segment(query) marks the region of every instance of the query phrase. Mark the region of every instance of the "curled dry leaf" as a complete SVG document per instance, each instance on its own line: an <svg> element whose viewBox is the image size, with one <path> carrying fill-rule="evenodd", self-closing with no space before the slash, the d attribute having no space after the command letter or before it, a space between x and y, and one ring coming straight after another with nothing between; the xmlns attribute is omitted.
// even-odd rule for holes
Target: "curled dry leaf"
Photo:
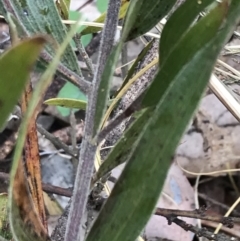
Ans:
<svg viewBox="0 0 240 241"><path fill-rule="evenodd" d="M47 231L47 227L45 211L43 198L41 178L41 174L40 161L38 141L36 125L36 119L40 108L36 108L34 115L29 123L28 127L28 131L26 136L25 147L24 160L27 178L32 199L35 206L39 215L40 219L44 226ZM30 100L32 95L32 87L30 82L26 88L24 93L22 97L21 105L22 113L25 114Z"/></svg>
<svg viewBox="0 0 240 241"><path fill-rule="evenodd" d="M12 198L11 203L11 209L10 216L11 224L14 229L14 238L19 241L30 240L45 241L50 239L40 219L35 206L32 201L32 198L30 194L23 164L22 160L21 160L18 167L13 184Z"/></svg>

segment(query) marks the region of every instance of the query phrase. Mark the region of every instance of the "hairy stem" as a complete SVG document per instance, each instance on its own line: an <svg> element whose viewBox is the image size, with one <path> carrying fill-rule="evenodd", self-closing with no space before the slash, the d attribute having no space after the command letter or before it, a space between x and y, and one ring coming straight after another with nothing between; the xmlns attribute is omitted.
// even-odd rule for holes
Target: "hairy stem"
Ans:
<svg viewBox="0 0 240 241"><path fill-rule="evenodd" d="M65 241L82 241L85 235L81 235L81 228L83 224L84 218L84 213L86 209L86 205L90 189L90 185L93 172L94 168L94 160L97 147L96 142L97 141L93 141L93 135L94 121L96 112L97 98L97 93L99 92L99 88L106 61L111 51L114 44L114 40L117 27L118 19L118 13L120 8L121 0L111 0L109 2L105 26L103 30L102 38L100 47L101 51L99 56L98 61L96 72L94 76L93 83L93 88L89 96L88 104L86 114L86 119L85 132L81 146L80 157L76 175L76 177L73 194L71 206L66 229L65 237Z"/></svg>

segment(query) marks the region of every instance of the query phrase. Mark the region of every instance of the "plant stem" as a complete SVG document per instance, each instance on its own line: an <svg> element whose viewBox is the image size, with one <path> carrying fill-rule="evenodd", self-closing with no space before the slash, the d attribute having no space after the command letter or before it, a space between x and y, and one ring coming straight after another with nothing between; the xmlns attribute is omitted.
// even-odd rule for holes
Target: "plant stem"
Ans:
<svg viewBox="0 0 240 241"><path fill-rule="evenodd" d="M76 177L70 211L66 228L65 237L65 241L82 241L84 236L85 235L81 235L81 228L83 224L84 220L84 214L90 190L90 185L93 172L94 168L94 160L97 147L96 143L93 139L93 133L97 102L97 95L101 81L106 61L112 49L114 42L115 35L117 28L119 8L120 9L121 0L111 0L109 2L107 14L105 24L103 31L100 48L101 50L98 60L97 68L93 80L93 88L89 96L87 109L86 113L85 132L81 146L79 162L77 170Z"/></svg>

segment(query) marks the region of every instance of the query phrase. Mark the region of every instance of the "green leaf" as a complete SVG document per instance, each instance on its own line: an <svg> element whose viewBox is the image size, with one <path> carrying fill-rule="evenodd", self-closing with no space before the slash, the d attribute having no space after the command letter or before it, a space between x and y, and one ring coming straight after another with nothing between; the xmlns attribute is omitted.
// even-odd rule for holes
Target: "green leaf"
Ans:
<svg viewBox="0 0 240 241"><path fill-rule="evenodd" d="M78 26L79 21L73 26L70 31L67 35L64 41L57 51L55 57L41 77L36 86L26 112L23 117L19 132L17 143L14 154L12 166L10 175L9 194L8 204L9 212L9 218L11 230L13 234L14 240L19 241L27 241L25 240L33 241L43 241L50 240L50 238L46 236L43 229L41 229L41 223L37 226L37 230L35 230L33 224L39 221L37 220L39 219L33 206L30 194L24 195L23 196L22 191L27 189L22 189L18 187L18 190L15 189L15 184L19 185L15 180L18 168L20 167L19 163L21 159L22 153L23 148L27 131L27 127L38 104L48 87L51 82L60 61L61 57L72 38ZM24 201L20 198L16 199L16 196L21 196L25 198ZM24 219L24 213L26 216L26 212L30 216ZM24 55L25 58L28 55ZM23 174L25 172L22 170ZM25 209L22 208L25 206ZM28 201L26 205L26 201Z"/></svg>
<svg viewBox="0 0 240 241"><path fill-rule="evenodd" d="M126 132L116 144L105 160L100 166L99 170L97 172L94 177L94 182L95 182L117 166L125 162L128 158L132 151L135 147L136 145L143 128L151 116L153 112L153 109L147 108L149 109L144 109L140 111L139 116L129 128Z"/></svg>
<svg viewBox="0 0 240 241"><path fill-rule="evenodd" d="M94 136L96 135L101 127L103 115L104 115L107 107L107 105L109 94L110 84L121 50L124 43L129 33L134 22L139 8L139 4L141 0L131 0L126 15L125 20L125 24L122 31L122 35L120 40L118 44L114 47L113 48L111 53L107 60L106 64L105 64L103 73L101 77L101 80L98 93L97 92L96 101L97 105L96 112L94 120L94 128L93 132Z"/></svg>
<svg viewBox="0 0 240 241"><path fill-rule="evenodd" d="M52 98L54 99L49 99L43 103L50 105L56 106L60 106L65 107L72 109L81 109L85 110L86 108L87 103L88 102L75 99L63 98Z"/></svg>
<svg viewBox="0 0 240 241"><path fill-rule="evenodd" d="M97 0L96 3L97 8L101 14L102 13L105 12L107 9L108 4L109 0Z"/></svg>
<svg viewBox="0 0 240 241"><path fill-rule="evenodd" d="M63 86L63 87L58 94L58 98L70 98L80 100L86 102L87 100L87 99L86 95L81 92L77 87L72 84L68 82ZM70 109L65 107L62 107L58 106L57 109L61 114L63 116L68 116L70 113Z"/></svg>
<svg viewBox="0 0 240 241"><path fill-rule="evenodd" d="M134 39L142 35L150 30L163 18L164 18L171 9L176 2L176 0L157 0L159 1L153 0L148 0L146 1L142 1L142 3L139 2L139 11L137 14L134 25L131 30L127 39L127 41Z"/></svg>
<svg viewBox="0 0 240 241"><path fill-rule="evenodd" d="M126 77L125 78L122 84L120 89L116 92L114 96L118 96L117 95L124 87L132 77L132 75L133 75L135 71L137 66L139 63L145 56L148 51L152 46L154 40L153 40L149 42L142 50L139 54L129 70Z"/></svg>
<svg viewBox="0 0 240 241"><path fill-rule="evenodd" d="M24 89L25 85L29 79L31 69L32 69L46 41L45 37L39 36L21 42L7 51L7 52L1 55L0 62L0 109L1 113L0 118L0 128L2 128L8 117L10 113L13 109L20 97L20 96Z"/></svg>
<svg viewBox="0 0 240 241"><path fill-rule="evenodd" d="M162 64L161 68L166 70L171 68L171 71L165 72L161 71L157 74L156 78L152 83L147 91L143 100L143 107L154 106L158 103L159 97L163 95L174 79L178 72L182 70L183 66L190 63L192 59L195 55L197 51L201 50L215 35L219 27L218 24L212 25L213 20L216 24L217 19L213 18L209 13L207 16L200 20L198 24L194 25L190 32L190 30L180 39L172 52L165 62ZM220 14L218 20L221 24L222 18ZM172 26L166 26L167 30L164 31L171 31L169 28ZM186 2L190 5L193 1L189 0ZM176 56L181 56L181 58L176 58ZM175 17L176 11L172 17ZM178 17L175 21L179 21ZM164 48L164 45L161 47ZM172 53L176 53L175 55Z"/></svg>
<svg viewBox="0 0 240 241"><path fill-rule="evenodd" d="M59 44L63 43L65 37L67 33L66 28L63 24L56 8L54 1L50 0L44 0L46 1L38 0L34 1L30 0L4 0L0 2L0 3L5 9L5 11L10 11L17 19L19 24L24 31L26 36L31 36L35 34L44 33L52 36L57 42ZM70 45L68 45L65 51L61 60L62 64L74 72L80 75L81 73L77 61L77 59ZM50 44L46 46L46 51L53 57L55 54L55 47ZM12 8L14 12L11 12L11 9ZM19 37L24 37L23 35ZM8 6L12 6L11 8Z"/></svg>
<svg viewBox="0 0 240 241"><path fill-rule="evenodd" d="M191 25L196 18L198 14L211 4L215 0L207 0L195 1L187 0L175 11L173 15L167 22L165 27L162 32L161 36L160 47L159 45L160 51L161 60L159 63L161 62L161 64L165 61L167 57L178 43L179 41L187 32L190 29ZM181 24L176 24L177 21L181 22Z"/></svg>
<svg viewBox="0 0 240 241"><path fill-rule="evenodd" d="M157 201L161 192L169 167L173 159L176 148L192 116L207 85L213 67L217 57L227 38L240 18L240 4L239 0L232 0L231 7L229 13L226 18L226 12L228 9L228 2L224 1L220 6L192 28L189 32L189 38L180 41L181 47L183 43L193 52L193 48L196 44L190 37L196 34L195 30L200 28L199 26L204 29L198 37L206 40L201 49L196 46L195 53L189 61L182 66L178 73L173 76L169 74L176 66L170 63L173 59L173 55L180 63L185 54L179 47L174 50L160 70L161 74L156 77L156 81L159 81L159 76L164 77L164 81L171 82L166 90L164 95L160 95L153 114L143 129L139 140L135 148L133 148L131 155L123 171L110 196L106 202L92 228L86 240L88 241L99 240L97 241L107 240L118 241L122 240L129 241L135 240L145 225L154 210ZM208 31L213 31L214 35L209 39L204 35L208 35ZM220 28L225 25L224 31Z"/></svg>
<svg viewBox="0 0 240 241"><path fill-rule="evenodd" d="M55 3L57 7L58 11L60 15L63 19L68 19L70 6L70 0L57 0Z"/></svg>
<svg viewBox="0 0 240 241"><path fill-rule="evenodd" d="M113 74L121 51L122 42L120 42L113 48L111 53L105 65L105 66L101 79L99 90L97 94L97 101L96 112L94 120L94 136L96 135L101 127L102 118L105 113L107 107L109 94L110 90L110 83L112 79Z"/></svg>

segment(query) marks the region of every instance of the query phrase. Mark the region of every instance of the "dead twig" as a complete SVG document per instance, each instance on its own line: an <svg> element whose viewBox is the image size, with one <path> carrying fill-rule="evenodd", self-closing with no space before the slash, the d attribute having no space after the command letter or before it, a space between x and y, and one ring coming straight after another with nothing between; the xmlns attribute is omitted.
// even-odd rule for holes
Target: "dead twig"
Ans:
<svg viewBox="0 0 240 241"><path fill-rule="evenodd" d="M67 197L71 197L72 195L72 190L67 188L63 188L49 184L42 183L42 185L43 191L44 191L50 194L55 194ZM8 181L9 179L9 174L2 172L0 172L0 180Z"/></svg>
<svg viewBox="0 0 240 241"><path fill-rule="evenodd" d="M225 210L229 210L230 207L213 199L206 195L202 193L198 193L198 197L199 197L210 203L220 207L221 208ZM236 216L239 216L240 218L240 213L238 211L234 210L233 210L232 214Z"/></svg>
<svg viewBox="0 0 240 241"><path fill-rule="evenodd" d="M50 133L46 130L40 125L38 123L37 128L38 132L46 138L58 149L62 149L68 154L73 157L76 157L77 156L77 152L74 152L74 150L65 144L57 138L57 137Z"/></svg>
<svg viewBox="0 0 240 241"><path fill-rule="evenodd" d="M235 217L231 217L215 216L207 215L206 213L206 209L204 208L197 209L192 211L182 210L169 209L157 208L155 215L159 215L161 216L168 217L172 216L175 217L179 216L184 217L199 219L211 221L219 223L221 223L227 227L229 228L233 228L235 222L236 223L240 223L240 218Z"/></svg>
<svg viewBox="0 0 240 241"><path fill-rule="evenodd" d="M214 234L206 229L207 228L203 228L199 229L199 228L187 223L184 221L176 217L166 217L168 221L169 226L170 225L173 223L174 223L182 228L186 231L190 231L196 234L196 236L200 237L204 237L210 240L221 241L225 241L230 240L228 236L222 233L220 234ZM233 238L231 238L231 240L236 240Z"/></svg>

